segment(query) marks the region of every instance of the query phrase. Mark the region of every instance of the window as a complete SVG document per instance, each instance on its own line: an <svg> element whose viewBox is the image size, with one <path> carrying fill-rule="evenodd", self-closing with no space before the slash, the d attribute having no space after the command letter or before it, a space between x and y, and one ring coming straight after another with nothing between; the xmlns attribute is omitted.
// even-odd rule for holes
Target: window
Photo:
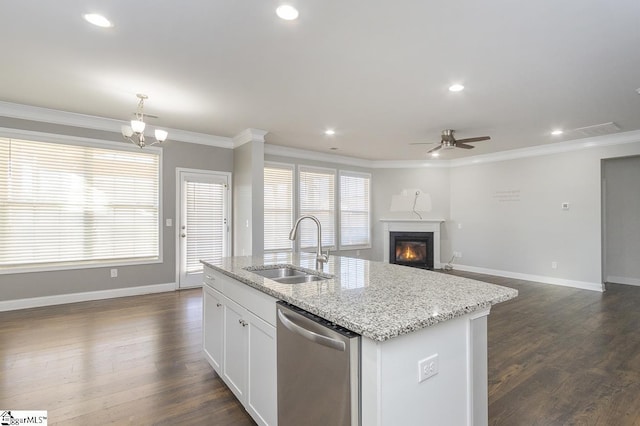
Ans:
<svg viewBox="0 0 640 426"><path fill-rule="evenodd" d="M11 272L21 269L64 267L79 265L131 262L140 263L160 260L160 221L159 202L160 180L160 155L157 150L129 151L100 147L9 139L0 139L0 269Z"/></svg>
<svg viewBox="0 0 640 426"><path fill-rule="evenodd" d="M269 163L264 167L264 251L292 251L293 243L288 237L290 231L293 225L293 179L294 169L292 165Z"/></svg>
<svg viewBox="0 0 640 426"><path fill-rule="evenodd" d="M370 247L371 243L370 238L370 174L340 171L340 249L366 248Z"/></svg>
<svg viewBox="0 0 640 426"><path fill-rule="evenodd" d="M299 171L299 215L312 215L318 218L322 225L322 242L323 248L335 248L336 244L335 239L336 228L335 223L335 190L336 170L328 169L300 166ZM312 221L306 220L300 224L299 234L300 248L304 249L317 246L317 227Z"/></svg>

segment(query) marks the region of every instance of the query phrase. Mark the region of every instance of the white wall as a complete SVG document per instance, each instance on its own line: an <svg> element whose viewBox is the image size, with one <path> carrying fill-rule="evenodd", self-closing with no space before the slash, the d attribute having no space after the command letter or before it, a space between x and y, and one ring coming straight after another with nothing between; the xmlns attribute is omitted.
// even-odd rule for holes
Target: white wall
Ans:
<svg viewBox="0 0 640 426"><path fill-rule="evenodd" d="M383 241L384 233L381 219L419 219L412 211L402 212L391 212L391 206L392 197L407 189L417 189L431 197L432 211L420 213L424 219L447 219L450 215L450 185L449 168L409 168L407 169L375 169L372 178L373 246L371 259L382 261L384 254ZM441 261L448 261L451 251L447 224L443 224L441 231Z"/></svg>
<svg viewBox="0 0 640 426"><path fill-rule="evenodd" d="M373 260L382 260L383 256L381 218L417 218L412 212L394 213L390 211L391 196L407 188L418 188L431 194L433 210L423 218L443 218L447 220L442 227L441 260L447 263L454 250L462 253L462 258L454 260L455 268L558 284L601 290L602 277L601 161L605 159L640 154L640 137L632 142L608 146L598 146L565 152L446 168L373 169L373 215L374 237ZM637 196L638 181L634 184L627 180L624 185ZM628 249L637 260L639 251L637 247ZM569 202L569 210L561 210L562 202Z"/></svg>
<svg viewBox="0 0 640 426"><path fill-rule="evenodd" d="M640 142L605 147L598 147L550 155L453 168L451 172L451 228L452 249L463 253L463 258L458 260L460 268L509 276L524 274L523 278L600 290L602 281L601 194L600 179L601 159L640 153ZM571 203L568 211L560 209L563 202ZM557 269L552 268L552 262L557 262Z"/></svg>

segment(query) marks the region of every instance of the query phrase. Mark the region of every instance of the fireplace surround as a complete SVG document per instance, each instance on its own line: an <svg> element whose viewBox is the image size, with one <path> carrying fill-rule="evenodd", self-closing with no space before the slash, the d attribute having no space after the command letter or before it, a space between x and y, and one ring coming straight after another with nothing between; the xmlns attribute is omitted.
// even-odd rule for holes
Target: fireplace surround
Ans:
<svg viewBox="0 0 640 426"><path fill-rule="evenodd" d="M383 226L383 260L390 263L390 236L392 232L405 233L432 233L433 247L432 253L433 255L433 264L430 266L434 269L441 269L442 265L440 259L440 230L441 224L445 219L381 219Z"/></svg>

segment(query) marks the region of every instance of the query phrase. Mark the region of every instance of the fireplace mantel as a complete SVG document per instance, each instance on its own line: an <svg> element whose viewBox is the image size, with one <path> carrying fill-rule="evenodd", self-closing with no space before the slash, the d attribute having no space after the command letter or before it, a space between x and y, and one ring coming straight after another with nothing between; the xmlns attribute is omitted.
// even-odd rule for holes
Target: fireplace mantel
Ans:
<svg viewBox="0 0 640 426"><path fill-rule="evenodd" d="M440 261L440 224L446 221L443 219L379 219L383 224L384 233L383 234L383 245L384 261L389 263L389 255L388 251L389 243L389 232L433 232L434 240L434 269L441 269L442 265Z"/></svg>

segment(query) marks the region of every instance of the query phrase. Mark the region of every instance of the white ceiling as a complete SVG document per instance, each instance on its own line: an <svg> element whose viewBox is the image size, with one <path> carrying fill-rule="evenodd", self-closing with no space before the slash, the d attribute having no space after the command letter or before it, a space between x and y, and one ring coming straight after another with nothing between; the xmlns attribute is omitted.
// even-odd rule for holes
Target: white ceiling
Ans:
<svg viewBox="0 0 640 426"><path fill-rule="evenodd" d="M457 138L490 135L492 141L476 143L475 150L446 151L442 157L448 159L553 143L578 136L570 132L557 138L548 134L554 128L572 129L614 121L624 131L640 129L640 47L640 0L542 0L525 2L509 0L392 1L370 0L290 0L301 11L298 21L286 22L274 15L278 0L175 1L129 0L3 0L0 4L0 100L9 102L124 120L135 110L137 92L149 95L145 111L159 116L150 125L230 137L247 128L267 129L267 143L375 160L420 160L431 146L409 146L409 142L438 141L441 129L455 128ZM116 25L111 30L91 26L81 18L87 12L101 12ZM454 82L462 82L467 90L453 94L446 89ZM324 129L336 128L336 136L324 136Z"/></svg>

